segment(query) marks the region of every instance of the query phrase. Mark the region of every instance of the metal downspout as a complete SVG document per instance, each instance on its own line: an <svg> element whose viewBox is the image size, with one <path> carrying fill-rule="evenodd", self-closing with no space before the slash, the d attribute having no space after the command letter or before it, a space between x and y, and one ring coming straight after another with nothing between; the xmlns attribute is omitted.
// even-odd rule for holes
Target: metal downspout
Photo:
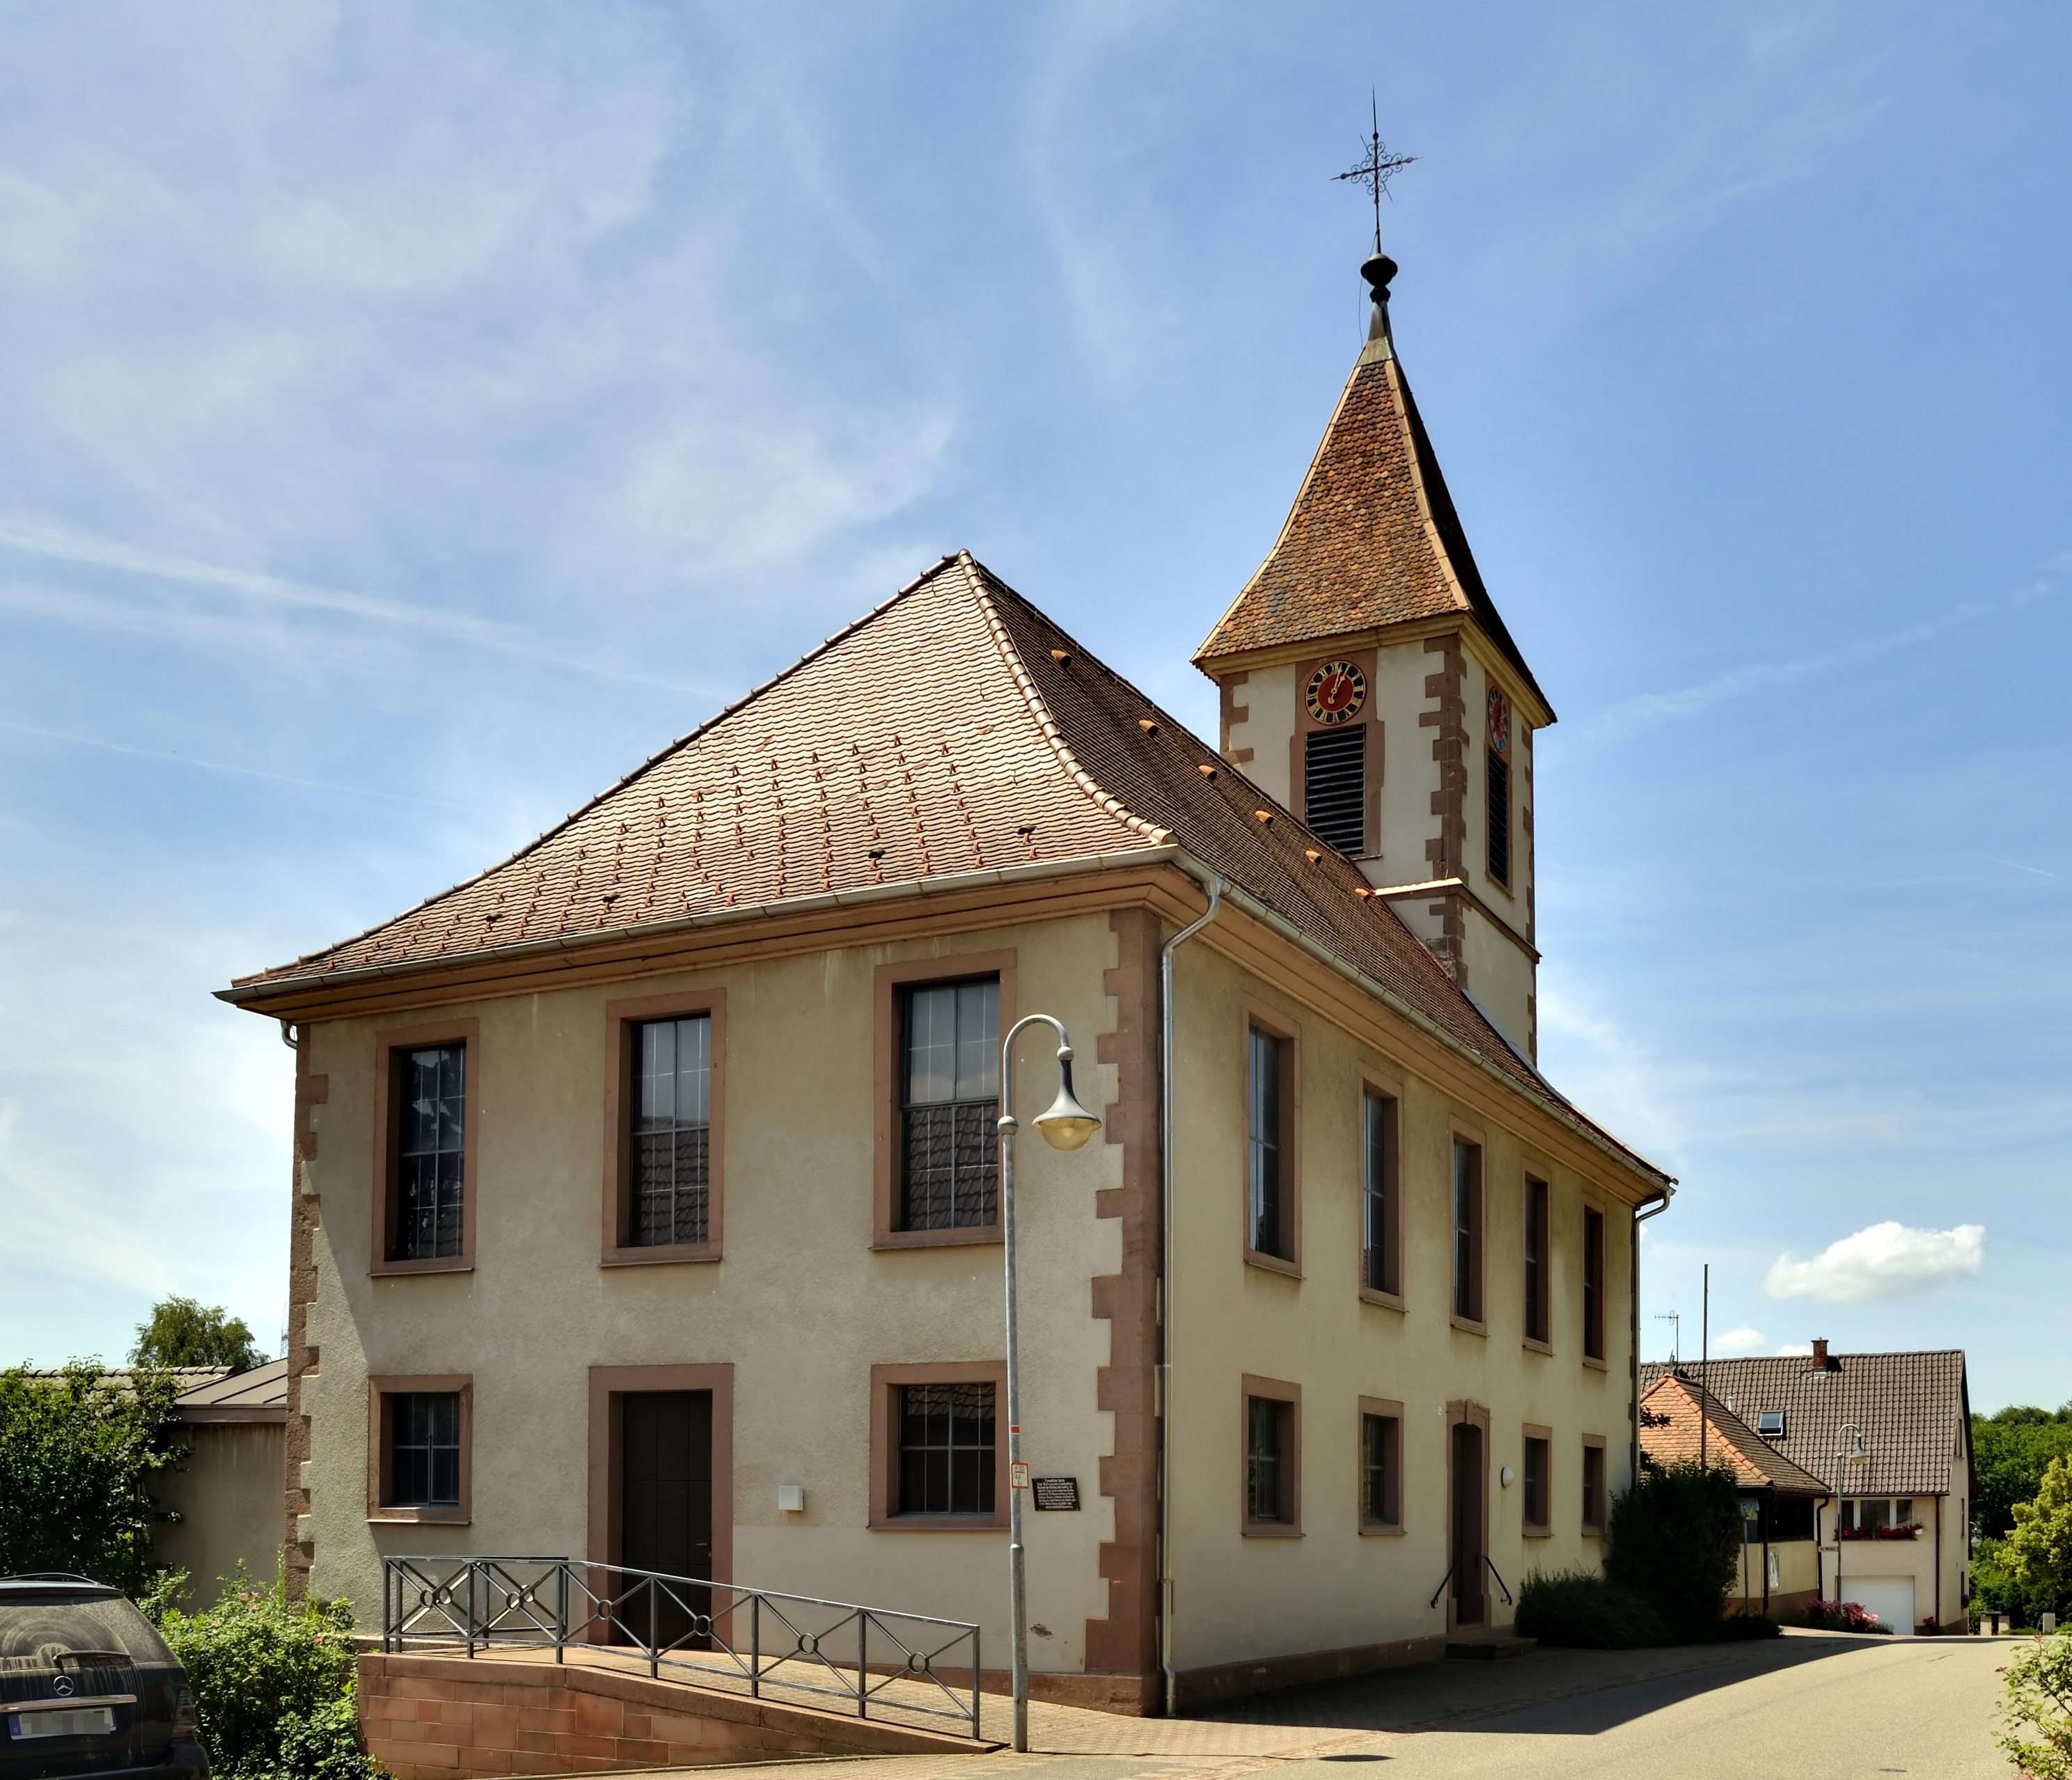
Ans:
<svg viewBox="0 0 2072 1780"><path fill-rule="evenodd" d="M1675 1192L1674 1185L1665 1186L1660 1203L1633 1217L1630 1246L1630 1309L1631 1328L1630 1349L1630 1438L1629 1488L1638 1482L1639 1467L1639 1397L1638 1382L1640 1312L1638 1308L1639 1274L1638 1259L1640 1242L1638 1225L1668 1209Z"/></svg>
<svg viewBox="0 0 2072 1780"><path fill-rule="evenodd" d="M1178 948L1206 928L1216 917L1222 898L1223 883L1219 876L1210 883L1208 906L1203 915L1168 938L1160 951L1161 1102L1160 1106L1161 1205L1159 1269L1157 1405L1159 1433L1157 1481L1160 1663L1164 1679L1166 1716L1174 1717L1177 1711L1177 1672L1174 1664L1170 1445L1174 1308L1172 1255L1175 1218L1173 1148L1174 1055L1173 955Z"/></svg>

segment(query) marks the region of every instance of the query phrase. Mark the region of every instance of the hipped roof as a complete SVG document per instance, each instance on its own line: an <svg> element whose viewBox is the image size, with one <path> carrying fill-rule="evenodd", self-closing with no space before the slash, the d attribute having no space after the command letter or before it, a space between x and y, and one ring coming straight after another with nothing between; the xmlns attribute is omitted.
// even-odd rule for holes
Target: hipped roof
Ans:
<svg viewBox="0 0 2072 1780"><path fill-rule="evenodd" d="M1786 1414L1786 1433L1775 1448L1844 1496L1949 1494L1968 1475L1969 1414L1964 1353L1954 1349L1832 1355L1826 1367L1803 1355L1711 1360L1705 1369L1708 1387L1742 1416L1780 1410ZM1837 1433L1850 1424L1861 1430L1868 1457L1836 1462ZM1641 1366L1643 1392L1668 1369L1658 1362Z"/></svg>
<svg viewBox="0 0 2072 1780"><path fill-rule="evenodd" d="M597 937L729 909L779 911L790 901L985 874L1178 851L1249 894L1330 955L1361 972L1523 1092L1655 1180L1668 1178L1556 1095L1483 1016L1351 863L965 553L945 558L892 600L643 766L503 863L364 933L220 991L225 999L263 1009L268 993Z"/></svg>
<svg viewBox="0 0 2072 1780"><path fill-rule="evenodd" d="M1225 658L1293 643L1315 642L1421 620L1460 616L1478 624L1552 718L1552 711L1482 581L1401 365L1385 340L1373 342L1355 365L1272 550L1215 625L1193 658L1204 670Z"/></svg>
<svg viewBox="0 0 2072 1780"><path fill-rule="evenodd" d="M1823 1480L1793 1461L1694 1381L1670 1372L1643 1391L1640 1401L1640 1444L1644 1453L1661 1461L1697 1461L1702 1454L1709 1463L1729 1465L1744 1489L1774 1489L1790 1494L1826 1495L1831 1493Z"/></svg>

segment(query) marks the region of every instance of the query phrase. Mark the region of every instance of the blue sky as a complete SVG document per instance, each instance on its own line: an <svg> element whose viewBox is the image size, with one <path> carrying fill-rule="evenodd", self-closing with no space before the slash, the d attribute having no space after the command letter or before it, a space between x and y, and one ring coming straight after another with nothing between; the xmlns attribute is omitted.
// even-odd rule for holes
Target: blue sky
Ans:
<svg viewBox="0 0 2072 1780"><path fill-rule="evenodd" d="M482 867L957 546L975 553L1207 734L1213 702L1186 657L1268 546L1359 342L1365 210L1332 174L1356 159L1373 85L1391 146L1420 155L1387 210L1399 343L1488 583L1562 717L1539 756L1543 1061L1551 1077L1686 1182L1647 1243L1647 1351L1696 1345L1701 1264L1729 1347L1964 1345L1978 1403L2072 1398L2060 1322L2072 1251L2066 1041L2072 879L2059 664L2072 637L2072 15L2049 5L1088 6L155 3L0 7L0 1359L120 1353L152 1298L175 1289L232 1305L270 1342L282 1324L290 1059L272 1027L212 1002L212 988L376 921Z"/></svg>

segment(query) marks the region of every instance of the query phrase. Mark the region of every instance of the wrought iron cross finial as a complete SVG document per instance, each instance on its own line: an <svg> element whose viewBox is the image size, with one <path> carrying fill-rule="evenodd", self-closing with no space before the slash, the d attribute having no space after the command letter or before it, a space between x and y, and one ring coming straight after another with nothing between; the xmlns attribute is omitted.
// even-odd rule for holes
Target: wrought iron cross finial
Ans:
<svg viewBox="0 0 2072 1780"><path fill-rule="evenodd" d="M1378 132L1378 102L1371 93L1372 131L1366 158L1354 167L1334 177L1338 181L1357 180L1369 190L1375 211L1375 241L1376 254L1381 252L1380 204L1393 174L1419 159L1416 155L1390 155Z"/></svg>

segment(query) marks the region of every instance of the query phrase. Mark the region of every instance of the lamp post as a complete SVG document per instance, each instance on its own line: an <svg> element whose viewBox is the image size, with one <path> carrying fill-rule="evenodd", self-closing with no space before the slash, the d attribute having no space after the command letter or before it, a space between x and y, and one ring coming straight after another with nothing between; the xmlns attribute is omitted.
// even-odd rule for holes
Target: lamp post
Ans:
<svg viewBox="0 0 2072 1780"><path fill-rule="evenodd" d="M1845 1462L1863 1462L1869 1457L1860 1426L1847 1422L1836 1428L1834 1467L1836 1494L1835 1512L1836 1567L1835 1600L1840 1604L1843 1598L1841 1586L1841 1547L1843 1467Z"/></svg>
<svg viewBox="0 0 2072 1780"><path fill-rule="evenodd" d="M1053 1148L1077 1151L1100 1128L1101 1120L1079 1103L1071 1087L1072 1047L1063 1024L1048 1015L1032 1014L1017 1022L1002 1041L1000 1085L1001 1111L998 1122L1001 1210L1005 1249L1008 1444L1009 1469L1009 1607L1012 1657L1013 1749L1024 1753L1027 1749L1028 1677L1022 1499L1030 1487L1027 1469L1021 1457L1018 1363L1018 1316L1014 1183L1014 1139L1020 1127L1013 1111L1012 1046L1021 1030L1034 1023L1048 1025L1058 1034L1060 1083L1056 1099L1033 1123Z"/></svg>

